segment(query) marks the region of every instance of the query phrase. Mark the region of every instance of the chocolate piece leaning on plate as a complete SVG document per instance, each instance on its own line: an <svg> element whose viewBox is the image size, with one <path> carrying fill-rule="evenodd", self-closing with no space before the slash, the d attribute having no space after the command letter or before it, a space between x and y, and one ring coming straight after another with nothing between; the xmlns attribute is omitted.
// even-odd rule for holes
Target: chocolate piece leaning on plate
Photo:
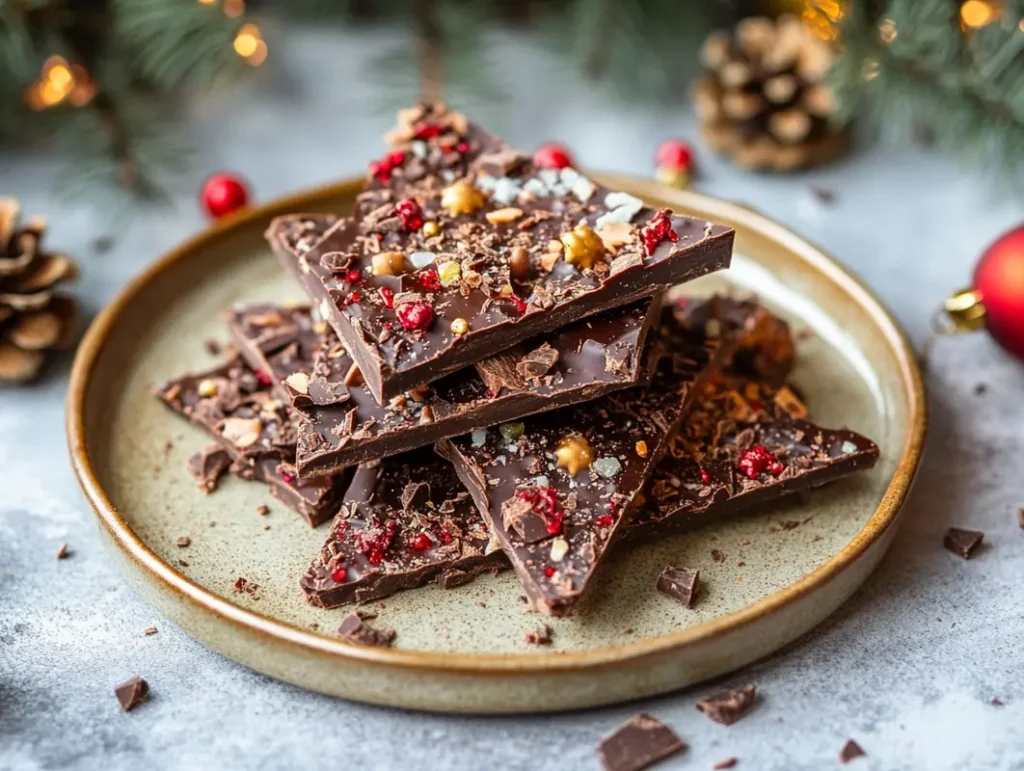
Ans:
<svg viewBox="0 0 1024 771"><path fill-rule="evenodd" d="M477 573L502 567L501 552L491 538L468 493L462 488L451 465L433 453L430 447L357 468L326 543L299 583L312 605L330 608L347 603L373 601L435 580L444 589L470 581Z"/></svg>
<svg viewBox="0 0 1024 771"><path fill-rule="evenodd" d="M239 357L211 370L185 375L153 389L155 394L169 407L209 433L232 458L232 471L244 478L268 483L272 495L299 513L314 527L334 514L347 480L346 476L298 478L293 464L295 445L295 430L287 407L279 400L274 399L270 389L270 378L264 373L256 373Z"/></svg>
<svg viewBox="0 0 1024 771"><path fill-rule="evenodd" d="M400 131L392 133L393 149L374 169L365 191L358 196L355 217L340 220L300 258L304 286L359 368L371 392L380 403L524 341L598 313L632 303L680 283L729 266L734 232L727 227L647 207L635 196L602 188L575 170L537 168L531 159L457 114L438 107L420 107L402 113ZM406 124L413 111L419 115L414 125L431 127L425 133Z"/></svg>
<svg viewBox="0 0 1024 771"><path fill-rule="evenodd" d="M610 542L629 518L631 505L668 448L668 442L706 380L732 355L735 330L713 338L705 332L709 324L692 326L667 308L655 344L661 356L649 386L615 393L587 403L526 419L512 428L506 425L438 443L438 452L451 461L520 578L532 608L556 616L566 615L581 595Z"/></svg>
<svg viewBox="0 0 1024 771"><path fill-rule="evenodd" d="M679 568L672 566L667 566L660 575L656 583L656 587L658 591L688 608L692 607L693 601L697 593L699 577L699 571L695 569Z"/></svg>
<svg viewBox="0 0 1024 771"><path fill-rule="evenodd" d="M641 771L660 760L687 749L687 746L674 731L649 714L641 713L632 717L612 734L600 742L598 750L602 767L606 771Z"/></svg>
<svg viewBox="0 0 1024 771"><path fill-rule="evenodd" d="M879 447L868 438L849 430L826 429L805 420L805 406L788 386L777 389L757 380L728 375L713 380L698 398L688 418L670 444L669 454L659 465L636 508L632 526L626 535L652 537L685 530L791 493L819 486L854 472L873 468L879 456Z"/></svg>
<svg viewBox="0 0 1024 771"><path fill-rule="evenodd" d="M265 324L276 317L283 327L313 329L306 309L278 309L276 314L261 306L236 309L230 325L248 361L255 367L268 369L282 387L293 405L307 420L299 423L297 462L300 474L325 474L356 463L404 452L483 427L517 420L525 416L591 400L609 392L643 383L649 372L641 355L649 329L659 318L660 297L646 299L625 308L603 313L533 339L393 399L382 407L364 382L360 371L332 331L298 344L316 348L314 371L280 369L281 359L270 360L264 340L281 339ZM293 247L288 240L298 227L295 222L283 217L268 236L281 255ZM297 254L287 264L297 273ZM306 313L303 319L288 318Z"/></svg>

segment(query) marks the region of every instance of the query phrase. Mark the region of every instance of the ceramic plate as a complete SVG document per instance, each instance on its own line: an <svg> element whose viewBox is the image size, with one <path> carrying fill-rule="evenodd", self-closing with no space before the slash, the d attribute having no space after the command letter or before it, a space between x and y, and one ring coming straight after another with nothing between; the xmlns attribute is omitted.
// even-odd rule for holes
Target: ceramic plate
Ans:
<svg viewBox="0 0 1024 771"><path fill-rule="evenodd" d="M227 336L217 311L236 302L302 298L263 244L262 232L272 216L292 211L348 211L359 182L316 190L226 219L161 259L125 288L94 322L77 353L68 400L68 439L74 467L115 555L141 594L196 639L248 667L312 689L353 699L404 707L463 712L537 712L612 703L676 689L727 672L768 654L812 628L840 605L867 577L887 548L919 459L926 419L920 375L902 332L870 292L820 250L755 212L737 205L628 178L602 178L603 184L642 196L649 202L733 225L738 233L733 270L686 287L699 294L729 286L752 289L800 331L799 364L794 376L819 423L853 428L876 439L883 453L876 469L767 511L612 556L571 618L550 620L524 612L517 582L511 572L447 591L429 587L386 599L378 621L398 631L396 649L356 648L333 634L344 612L311 608L304 601L297 582L327 534L326 525L314 531L255 484L229 478L211 497L198 494L186 470L186 460L207 438L151 397L149 384L213 363L203 341ZM700 568L706 591L691 611L652 590L656 577L668 563ZM527 646L523 636L547 620L555 632L552 646ZM239 576L262 587L254 597L232 591ZM192 538L187 550L175 545L183 534ZM792 530L778 527L786 519L803 523ZM725 561L713 561L712 548L725 553ZM269 517L256 513L262 502L270 506Z"/></svg>

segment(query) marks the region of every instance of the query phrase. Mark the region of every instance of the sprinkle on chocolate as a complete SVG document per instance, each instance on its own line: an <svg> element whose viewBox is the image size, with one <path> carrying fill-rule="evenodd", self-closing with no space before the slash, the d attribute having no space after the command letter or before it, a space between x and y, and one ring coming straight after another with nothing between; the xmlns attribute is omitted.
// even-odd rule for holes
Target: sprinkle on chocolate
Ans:
<svg viewBox="0 0 1024 771"><path fill-rule="evenodd" d="M756 695L755 685L751 684L741 688L719 692L697 703L697 709L716 722L726 725L731 725L744 716L754 704Z"/></svg>
<svg viewBox="0 0 1024 771"><path fill-rule="evenodd" d="M69 556L70 552L68 544L66 542L62 542L59 546L56 553L56 557L58 560L62 560Z"/></svg>
<svg viewBox="0 0 1024 771"><path fill-rule="evenodd" d="M866 756L865 752L854 740L848 739L839 752L839 761L844 764L849 762L857 758Z"/></svg>
<svg viewBox="0 0 1024 771"><path fill-rule="evenodd" d="M950 527L947 531L944 540L944 547L965 559L969 559L983 542L983 532Z"/></svg>
<svg viewBox="0 0 1024 771"><path fill-rule="evenodd" d="M697 592L699 577L699 570L667 566L657 580L656 589L661 593L680 603L685 607L690 608Z"/></svg>
<svg viewBox="0 0 1024 771"><path fill-rule="evenodd" d="M123 710L127 712L131 711L148 697L149 689L148 683L139 676L135 676L127 681L115 687L114 692Z"/></svg>
<svg viewBox="0 0 1024 771"><path fill-rule="evenodd" d="M640 771L660 760L685 750L687 746L674 731L649 714L641 713L634 716L599 744L598 752L603 771Z"/></svg>
<svg viewBox="0 0 1024 771"><path fill-rule="evenodd" d="M361 617L360 612L353 612L345 617L338 629L338 633L347 641L355 644L382 647L391 647L397 635L393 629L376 629L364 624L364 618L371 618L369 615Z"/></svg>
<svg viewBox="0 0 1024 771"><path fill-rule="evenodd" d="M551 645L553 637L553 628L549 625L543 624L536 630L526 633L525 640L526 644L539 645Z"/></svg>

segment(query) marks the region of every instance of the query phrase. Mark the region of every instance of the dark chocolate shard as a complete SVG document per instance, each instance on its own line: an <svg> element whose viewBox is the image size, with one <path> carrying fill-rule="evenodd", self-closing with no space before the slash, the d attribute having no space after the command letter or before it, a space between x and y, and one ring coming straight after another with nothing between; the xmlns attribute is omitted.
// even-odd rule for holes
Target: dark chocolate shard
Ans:
<svg viewBox="0 0 1024 771"><path fill-rule="evenodd" d="M298 478L294 463L296 434L290 409L272 394L269 375L258 376L241 358L235 358L220 366L204 372L185 375L154 389L157 396L169 407L206 431L232 459L232 470L242 478L266 482L274 496L304 517L311 526L319 525L334 513L347 483L348 476Z"/></svg>
<svg viewBox="0 0 1024 771"><path fill-rule="evenodd" d="M233 459L229 453L218 443L211 443L190 457L188 463L188 467L198 487L203 493L208 494L216 490L220 480L230 467Z"/></svg>
<svg viewBox="0 0 1024 771"><path fill-rule="evenodd" d="M452 461L488 525L511 560L534 609L556 616L567 614L583 592L610 542L629 519L631 504L668 448L668 441L708 377L731 352L731 343L708 339L703 326L693 327L666 309L656 345L663 355L648 387L609 395L594 401L527 419L516 438L492 429L438 443L438 453Z"/></svg>
<svg viewBox="0 0 1024 771"><path fill-rule="evenodd" d="M337 632L347 641L355 644L382 647L391 647L398 634L392 629L380 629L372 627L364 623L364 619L356 611L345 616Z"/></svg>
<svg viewBox="0 0 1024 771"><path fill-rule="evenodd" d="M715 694L698 702L697 709L716 722L726 725L731 725L743 717L753 707L756 697L756 687L751 684L738 689L723 691Z"/></svg>
<svg viewBox="0 0 1024 771"><path fill-rule="evenodd" d="M667 566L657 580L656 587L659 592L678 602L687 608L691 607L697 592L699 576L699 571L695 569Z"/></svg>
<svg viewBox="0 0 1024 771"><path fill-rule="evenodd" d="M674 731L647 713L641 713L634 716L599 744L598 752L603 771L640 771L663 759L687 749L686 745Z"/></svg>
<svg viewBox="0 0 1024 771"><path fill-rule="evenodd" d="M726 769L730 769L736 766L738 762L738 758L735 756L731 756L715 763L712 767L713 771L723 771Z"/></svg>
<svg viewBox="0 0 1024 771"><path fill-rule="evenodd" d="M457 586L497 564L490 538L468 494L462 488L451 466L427 448L357 468L327 541L299 583L311 604L329 608L348 603L381 599L402 590L422 585L436 579L443 588Z"/></svg>
<svg viewBox="0 0 1024 771"><path fill-rule="evenodd" d="M647 374L640 354L650 328L659 316L656 301L648 300L628 308L594 318L527 343L523 350L506 352L415 391L397 396L382 407L364 384L349 380L353 362L333 334L312 320L308 307L275 309L289 327L298 330L298 338L279 351L272 351L245 336L254 327L246 321L249 315L267 316L273 305L235 308L229 325L247 361L256 371L267 372L274 380L275 394L303 417L298 423L297 467L301 476L335 473L351 465L415 449L458 434L583 401L645 382ZM625 367L611 373L605 370L606 355L625 356ZM524 358L530 361L526 378L516 371Z"/></svg>
<svg viewBox="0 0 1024 771"><path fill-rule="evenodd" d="M313 245L293 226L274 220L268 232L275 250L285 260L278 242L296 243L303 252L300 280L363 373L371 393L379 403L534 337L563 327L589 316L632 303L679 283L729 266L734 232L729 228L650 208L634 196L604 189L573 169L541 169L528 158L498 177L492 158L516 154L502 141L448 110L425 107L421 124L449 126L439 134L417 136L403 130L399 144L378 164L358 199L353 217L339 220ZM549 270L518 271L512 283L512 253L525 248L533 264L546 265L545 255L553 255ZM322 264L323 255L338 252L356 256L344 273ZM627 231L614 248L607 247L601 236L610 225ZM397 297L410 291L421 295L411 316ZM452 322L466 321L469 331L453 333ZM611 267L637 263L632 269L612 271Z"/></svg>
<svg viewBox="0 0 1024 771"><path fill-rule="evenodd" d="M957 554L965 559L969 559L981 545L984 537L983 532L950 527L945 534L944 543L945 548Z"/></svg>
<svg viewBox="0 0 1024 771"><path fill-rule="evenodd" d="M115 695L123 710L127 712L132 710L148 698L149 690L149 686L146 680L138 676L134 676L127 681L114 688Z"/></svg>
<svg viewBox="0 0 1024 771"><path fill-rule="evenodd" d="M866 756L867 753L853 740L849 738L839 752L839 762L845 764L857 758Z"/></svg>

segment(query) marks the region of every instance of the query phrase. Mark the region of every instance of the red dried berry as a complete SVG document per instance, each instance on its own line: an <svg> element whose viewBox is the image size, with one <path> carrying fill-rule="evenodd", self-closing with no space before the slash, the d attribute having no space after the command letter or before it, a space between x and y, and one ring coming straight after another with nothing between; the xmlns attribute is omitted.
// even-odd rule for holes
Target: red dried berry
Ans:
<svg viewBox="0 0 1024 771"><path fill-rule="evenodd" d="M547 567L544 572L546 577L550 578L554 576L556 570L552 567Z"/></svg>
<svg viewBox="0 0 1024 771"><path fill-rule="evenodd" d="M558 534L562 529L564 518L564 513L558 506L558 494L554 488L547 486L535 486L516 492L516 497L524 500L531 504L532 510L544 518L547 532L553 535Z"/></svg>
<svg viewBox="0 0 1024 771"><path fill-rule="evenodd" d="M346 306L351 304L360 302L362 298L361 292L357 291L352 291L345 300L344 303Z"/></svg>
<svg viewBox="0 0 1024 771"><path fill-rule="evenodd" d="M378 292L386 308L393 308L394 292L390 288L381 286L378 290Z"/></svg>
<svg viewBox="0 0 1024 771"><path fill-rule="evenodd" d="M434 318L434 311L429 303L421 300L401 305L396 312L399 321L404 329L408 331L426 331L431 325Z"/></svg>
<svg viewBox="0 0 1024 771"><path fill-rule="evenodd" d="M385 554L395 536L396 528L395 522L390 520L382 525L375 522L357 533L354 539L354 545L357 551L366 556L368 562L372 565L377 565L382 562Z"/></svg>
<svg viewBox="0 0 1024 771"><path fill-rule="evenodd" d="M776 477L784 470L784 466L775 455L762 445L756 445L741 453L736 466L750 479L755 481L761 473L767 472Z"/></svg>
<svg viewBox="0 0 1024 771"><path fill-rule="evenodd" d="M559 169L574 166L572 157L568 149L562 145L554 142L551 142L540 145L535 151L534 156L534 164L538 167L542 168Z"/></svg>
<svg viewBox="0 0 1024 771"><path fill-rule="evenodd" d="M468 143L464 141L459 141L455 146L455 150L461 154L465 154L469 149Z"/></svg>
<svg viewBox="0 0 1024 771"><path fill-rule="evenodd" d="M392 172L404 162L405 156L404 152L400 151L395 151L388 154L378 161L374 161L369 164L369 168L370 174L383 184L389 183Z"/></svg>
<svg viewBox="0 0 1024 771"><path fill-rule="evenodd" d="M347 569L342 565L337 565L331 573L331 577L334 582L339 583L343 582L347 576Z"/></svg>
<svg viewBox="0 0 1024 771"><path fill-rule="evenodd" d="M435 292L441 290L441 284L437 272L431 269L427 269L416 275L416 280L419 285L424 291Z"/></svg>
<svg viewBox="0 0 1024 771"><path fill-rule="evenodd" d="M414 127L414 138L423 141L439 136L442 132L442 128L438 124L430 122L421 122Z"/></svg>
<svg viewBox="0 0 1024 771"><path fill-rule="evenodd" d="M643 242L646 255L651 256L657 247L666 239L674 243L678 241L678 236L673 229L671 221L671 212L667 209L662 209L641 229L641 238Z"/></svg>
<svg viewBox="0 0 1024 771"><path fill-rule="evenodd" d="M362 275L359 270L353 269L347 271L343 277L345 282L352 283L356 283L362 280Z"/></svg>
<svg viewBox="0 0 1024 771"><path fill-rule="evenodd" d="M282 479L285 484L292 484L296 478L292 475L287 473L282 473Z"/></svg>
<svg viewBox="0 0 1024 771"><path fill-rule="evenodd" d="M259 369L255 369L253 373L258 383L265 386L269 386L272 382L271 378L268 373Z"/></svg>
<svg viewBox="0 0 1024 771"><path fill-rule="evenodd" d="M412 543L412 547L417 550L422 551L431 547L433 543L429 537L425 533L420 533L415 536Z"/></svg>
<svg viewBox="0 0 1024 771"><path fill-rule="evenodd" d="M603 515L595 518L595 524L600 527L610 527L614 522L613 517L608 515Z"/></svg>
<svg viewBox="0 0 1024 771"><path fill-rule="evenodd" d="M408 198L400 201L396 204L396 212L401 220L403 232L409 233L420 230L424 222L424 215L421 207L415 199Z"/></svg>
<svg viewBox="0 0 1024 771"><path fill-rule="evenodd" d="M527 303L517 296L513 294L508 299L514 306L516 311L521 314L525 312L527 308Z"/></svg>
<svg viewBox="0 0 1024 771"><path fill-rule="evenodd" d="M706 484L710 483L711 479L709 474L703 467L699 467L700 478L702 483Z"/></svg>

